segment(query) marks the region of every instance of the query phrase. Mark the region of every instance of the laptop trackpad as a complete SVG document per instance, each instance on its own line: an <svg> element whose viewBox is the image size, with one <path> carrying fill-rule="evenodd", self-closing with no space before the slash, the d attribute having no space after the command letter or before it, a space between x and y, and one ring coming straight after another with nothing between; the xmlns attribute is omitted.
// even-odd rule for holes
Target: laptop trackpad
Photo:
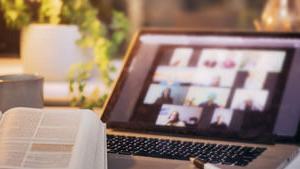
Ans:
<svg viewBox="0 0 300 169"><path fill-rule="evenodd" d="M151 158L135 156L126 155L110 154L109 152L108 157L108 169L156 169L168 169L172 168L174 169L183 165L184 164L189 165L189 162L187 161L171 160L155 158Z"/></svg>

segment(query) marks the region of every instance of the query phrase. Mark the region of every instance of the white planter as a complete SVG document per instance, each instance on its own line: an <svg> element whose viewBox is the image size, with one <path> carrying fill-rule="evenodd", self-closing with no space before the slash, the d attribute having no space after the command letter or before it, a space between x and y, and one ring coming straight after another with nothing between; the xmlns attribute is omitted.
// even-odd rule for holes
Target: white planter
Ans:
<svg viewBox="0 0 300 169"><path fill-rule="evenodd" d="M86 56L88 52L83 50L76 44L76 40L80 39L80 34L77 26L73 25L59 25L37 24L32 24L22 30L21 41L21 56L23 64L23 69L25 73L37 74L43 76L45 80L52 81L67 80L68 73L71 65L77 63L85 61L90 57Z"/></svg>

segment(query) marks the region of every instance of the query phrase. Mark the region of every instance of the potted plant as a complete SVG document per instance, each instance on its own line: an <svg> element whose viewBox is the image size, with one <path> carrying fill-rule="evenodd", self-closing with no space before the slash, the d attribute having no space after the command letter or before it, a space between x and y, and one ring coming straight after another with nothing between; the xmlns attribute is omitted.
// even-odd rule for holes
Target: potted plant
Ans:
<svg viewBox="0 0 300 169"><path fill-rule="evenodd" d="M110 72L115 70L111 62L111 58L117 54L117 50L124 40L128 30L128 21L122 12L116 11L112 11L112 18L110 23L105 23L98 19L98 9L92 6L89 0L0 0L0 5L7 25L12 28L21 30L21 57L23 61L24 71L28 73L38 73L45 76L45 80L62 80L68 75L70 87L70 91L73 95L72 104L92 108L96 106L101 106L105 100L106 92L99 93L99 89L95 89L92 97L85 96L84 91L87 81L90 77L93 70L97 69L102 81L106 87L110 86L112 80L110 76Z"/></svg>

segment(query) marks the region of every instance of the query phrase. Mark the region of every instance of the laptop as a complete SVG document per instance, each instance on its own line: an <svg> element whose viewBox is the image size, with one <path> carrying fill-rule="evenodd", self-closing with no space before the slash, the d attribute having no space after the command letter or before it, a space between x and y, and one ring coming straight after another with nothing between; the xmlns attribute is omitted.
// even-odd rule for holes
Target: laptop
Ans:
<svg viewBox="0 0 300 169"><path fill-rule="evenodd" d="M299 153L297 144L300 107L298 99L300 95L300 35L285 33L233 32L222 32L187 30L145 29L137 33L134 37L127 52L123 68L110 96L105 105L101 119L107 123L108 167L112 169L180 169L195 168L189 161L189 157L195 157L205 162L211 163L222 169L278 169L283 168Z"/></svg>

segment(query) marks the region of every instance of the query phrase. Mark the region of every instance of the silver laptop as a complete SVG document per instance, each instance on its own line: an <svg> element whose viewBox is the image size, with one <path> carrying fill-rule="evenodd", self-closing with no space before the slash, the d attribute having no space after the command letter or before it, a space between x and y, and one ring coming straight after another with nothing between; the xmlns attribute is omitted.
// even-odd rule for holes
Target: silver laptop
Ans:
<svg viewBox="0 0 300 169"><path fill-rule="evenodd" d="M105 106L101 119L108 124L108 168L113 169L185 169L194 167L189 161L189 157L195 157L205 162L209 162L221 168L228 169L242 168L247 169L266 169L283 168L297 155L298 126L300 110L299 98L300 94L300 35L295 34L277 33L214 32L208 32L188 30L166 30L150 29L143 30L136 34L128 50L123 69Z"/></svg>

